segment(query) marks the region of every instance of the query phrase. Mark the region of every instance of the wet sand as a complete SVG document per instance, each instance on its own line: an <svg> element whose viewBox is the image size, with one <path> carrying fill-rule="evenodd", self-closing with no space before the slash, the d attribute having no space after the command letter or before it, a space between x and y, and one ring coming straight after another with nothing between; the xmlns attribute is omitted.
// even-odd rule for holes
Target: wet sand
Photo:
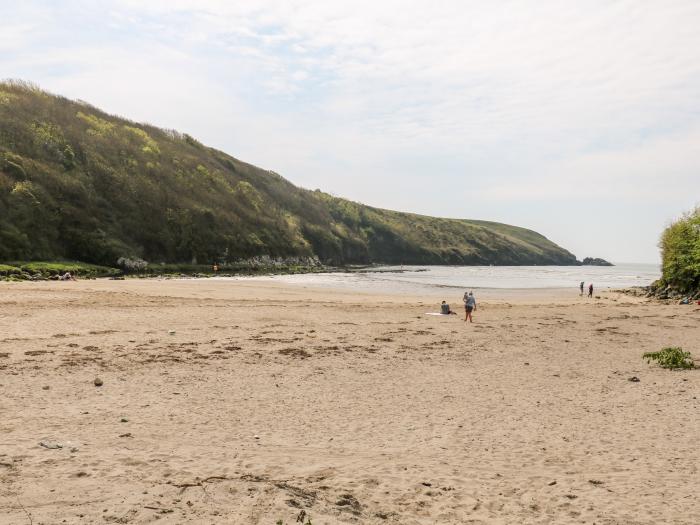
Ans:
<svg viewBox="0 0 700 525"><path fill-rule="evenodd" d="M700 370L671 372L642 361L641 353L677 344L700 358L700 307L657 304L608 292L593 300L579 297L576 290L479 291L475 324L465 324L459 316L425 316L439 307L435 297L373 294L246 281L135 280L64 283L0 283L0 523L226 523L295 524L302 514L315 525L338 523L426 524L489 523L700 524L700 484ZM459 297L445 297L456 307Z"/></svg>

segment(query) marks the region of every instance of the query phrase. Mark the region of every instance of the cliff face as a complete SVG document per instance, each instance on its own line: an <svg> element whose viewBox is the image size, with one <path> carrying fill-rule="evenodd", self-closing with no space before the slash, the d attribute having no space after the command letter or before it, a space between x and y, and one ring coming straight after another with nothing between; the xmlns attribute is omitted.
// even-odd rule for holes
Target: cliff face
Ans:
<svg viewBox="0 0 700 525"><path fill-rule="evenodd" d="M202 144L190 136L114 117L86 104L51 95L27 84L0 82L0 261L66 258L113 266L119 257L137 257L154 262L231 261L265 255L273 257L317 257L325 263L481 264L577 264L573 255L534 231L499 223L429 217L374 208L323 193L299 188L275 173L251 165Z"/></svg>

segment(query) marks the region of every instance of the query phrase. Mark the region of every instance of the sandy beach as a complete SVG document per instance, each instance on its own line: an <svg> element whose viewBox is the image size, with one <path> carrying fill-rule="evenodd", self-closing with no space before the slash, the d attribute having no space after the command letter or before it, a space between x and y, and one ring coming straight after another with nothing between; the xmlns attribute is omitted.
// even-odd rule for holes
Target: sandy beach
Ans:
<svg viewBox="0 0 700 525"><path fill-rule="evenodd" d="M606 291L592 301L578 296L577 290L481 291L474 324L466 325L460 316L426 316L439 308L435 297L384 295L235 280L96 281L0 283L0 524L145 523L325 524L346 523L447 524L478 523L700 524L700 370L670 372L642 360L641 353L678 345L700 357L700 307L659 304ZM446 297L453 307L461 305L458 297Z"/></svg>

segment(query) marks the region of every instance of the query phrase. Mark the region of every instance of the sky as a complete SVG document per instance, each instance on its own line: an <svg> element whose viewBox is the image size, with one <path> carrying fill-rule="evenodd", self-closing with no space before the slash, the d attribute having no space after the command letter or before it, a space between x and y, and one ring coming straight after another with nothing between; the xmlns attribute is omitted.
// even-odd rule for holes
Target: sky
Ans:
<svg viewBox="0 0 700 525"><path fill-rule="evenodd" d="M263 0L152 0L66 1L0 0L4 22L0 31L0 78L26 79L51 92L86 101L112 114L185 132L240 159L277 172L298 185L383 208L447 217L492 220L534 229L582 258L590 255L620 262L658 262L659 234L668 223L700 202L700 2L693 0L563 2L559 1Z"/></svg>

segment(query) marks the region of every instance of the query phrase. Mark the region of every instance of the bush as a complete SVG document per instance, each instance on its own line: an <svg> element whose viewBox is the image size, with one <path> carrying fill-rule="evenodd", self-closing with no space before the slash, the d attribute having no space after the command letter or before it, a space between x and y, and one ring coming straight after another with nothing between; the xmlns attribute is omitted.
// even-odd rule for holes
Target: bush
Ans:
<svg viewBox="0 0 700 525"><path fill-rule="evenodd" d="M66 170L70 170L75 167L75 155L70 145L66 145L63 150L63 154L62 163Z"/></svg>
<svg viewBox="0 0 700 525"><path fill-rule="evenodd" d="M665 285L669 285L682 292L692 291L700 287L700 208L696 208L693 212L686 214L666 228L661 237L660 246L662 253L662 280Z"/></svg>
<svg viewBox="0 0 700 525"><path fill-rule="evenodd" d="M125 271L128 272L141 272L145 270L148 266L148 262L143 260L139 258L132 258L120 257L117 261L117 265Z"/></svg>
<svg viewBox="0 0 700 525"><path fill-rule="evenodd" d="M669 369L690 369L694 368L694 362L690 353L684 351L679 347L667 347L657 352L648 352L643 354L643 358L647 360L647 362L656 361L661 367Z"/></svg>
<svg viewBox="0 0 700 525"><path fill-rule="evenodd" d="M16 180L26 180L27 176L22 163L21 157L7 153L0 155L0 170L11 176Z"/></svg>

